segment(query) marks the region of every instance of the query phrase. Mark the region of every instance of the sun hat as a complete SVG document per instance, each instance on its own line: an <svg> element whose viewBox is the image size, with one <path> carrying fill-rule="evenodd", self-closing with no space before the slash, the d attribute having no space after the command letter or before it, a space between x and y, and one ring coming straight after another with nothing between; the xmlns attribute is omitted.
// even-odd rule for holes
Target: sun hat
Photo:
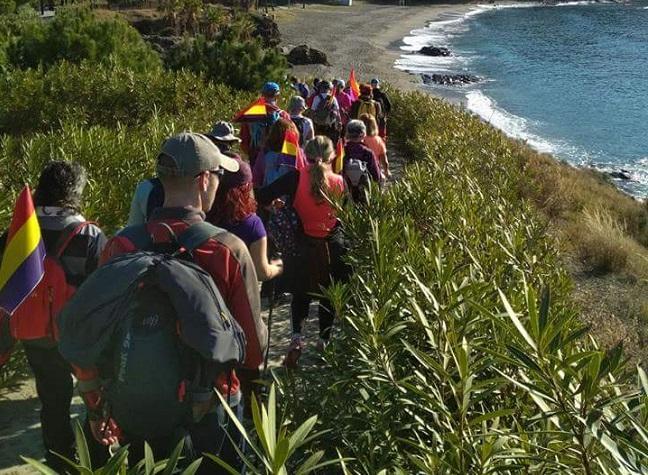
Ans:
<svg viewBox="0 0 648 475"><path fill-rule="evenodd" d="M220 121L215 123L210 132L206 134L208 136L218 141L223 142L241 142L241 139L236 136L236 131L232 123L224 121Z"/></svg>
<svg viewBox="0 0 648 475"><path fill-rule="evenodd" d="M237 156L238 157L232 158L239 164L239 169L234 172L227 172L220 178L220 187L226 189L230 189L242 186L249 183L252 183L253 177L250 165Z"/></svg>
<svg viewBox="0 0 648 475"><path fill-rule="evenodd" d="M347 124L346 131L346 137L351 139L355 139L359 138L363 135L366 135L366 126L362 121L358 120L352 120Z"/></svg>
<svg viewBox="0 0 648 475"><path fill-rule="evenodd" d="M290 100L288 107L288 111L291 113L297 113L302 111L306 109L306 103L303 97L299 96L293 96Z"/></svg>
<svg viewBox="0 0 648 475"><path fill-rule="evenodd" d="M278 95L280 92L280 86L275 82L266 82L263 86L261 90L261 93L265 95L274 96Z"/></svg>
<svg viewBox="0 0 648 475"><path fill-rule="evenodd" d="M209 138L201 134L186 132L167 139L163 144L157 160L156 171L159 176L192 177L206 171L214 171L221 168L231 172L237 172L240 164L235 160L222 154Z"/></svg>

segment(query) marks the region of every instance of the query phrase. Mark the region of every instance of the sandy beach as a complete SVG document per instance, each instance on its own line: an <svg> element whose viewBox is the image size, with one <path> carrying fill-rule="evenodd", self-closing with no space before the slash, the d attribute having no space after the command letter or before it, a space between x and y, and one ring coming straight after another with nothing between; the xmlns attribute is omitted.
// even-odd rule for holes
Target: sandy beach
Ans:
<svg viewBox="0 0 648 475"><path fill-rule="evenodd" d="M373 77L378 77L401 89L415 89L421 82L419 77L394 68L394 63L401 55L402 39L415 29L422 28L440 15L447 13L455 13L460 14L472 8L473 4L458 3L450 4L405 6L374 4L356 0L351 7L318 4L312 5L307 4L304 10L299 3L289 8L278 9L274 12L282 35L282 46L293 46L304 44L322 50L327 54L330 66L317 65L299 66L292 67L295 76L336 77L347 78L351 67L355 68L359 81L367 81Z"/></svg>

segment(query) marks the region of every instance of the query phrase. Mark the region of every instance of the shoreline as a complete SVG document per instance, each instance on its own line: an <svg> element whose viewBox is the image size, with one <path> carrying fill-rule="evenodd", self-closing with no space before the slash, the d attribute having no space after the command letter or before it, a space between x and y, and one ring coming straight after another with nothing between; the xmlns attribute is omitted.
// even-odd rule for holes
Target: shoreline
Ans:
<svg viewBox="0 0 648 475"><path fill-rule="evenodd" d="M319 4L308 5L306 9L295 7L278 10L274 13L281 32L282 46L295 46L302 44L321 50L327 54L330 65L315 65L293 66L290 72L298 77L310 76L319 77L340 77L346 80L352 66L360 82L367 82L375 76L401 90L423 90L420 76L395 68L395 62L404 52L399 48L404 45L403 38L409 35L411 31L422 28L444 14L465 14L479 3L450 3L434 5L395 6L370 4L361 0L354 2L352 7ZM434 96L446 99L443 95L426 90ZM317 24L317 29L312 28L312 24Z"/></svg>

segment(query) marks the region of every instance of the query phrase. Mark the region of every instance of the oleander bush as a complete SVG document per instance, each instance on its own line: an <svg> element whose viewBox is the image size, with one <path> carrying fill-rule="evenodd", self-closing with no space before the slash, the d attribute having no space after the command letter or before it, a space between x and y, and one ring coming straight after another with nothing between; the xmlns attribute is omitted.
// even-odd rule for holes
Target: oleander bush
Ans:
<svg viewBox="0 0 648 475"><path fill-rule="evenodd" d="M285 378L283 390L297 422L314 413L320 414L323 448L334 447L353 459L348 468L355 474L428 473L646 473L648 461L648 381L644 372L627 367L621 346L602 351L588 335L570 299L570 282L562 269L545 221L520 194L528 180L524 168L529 151L478 120L439 101L420 94L395 94L392 136L412 162L401 181L382 194L373 189L368 207L343 210L343 221L351 246L349 257L355 271L350 283L326 289L340 316L334 339L325 356L327 366Z"/></svg>

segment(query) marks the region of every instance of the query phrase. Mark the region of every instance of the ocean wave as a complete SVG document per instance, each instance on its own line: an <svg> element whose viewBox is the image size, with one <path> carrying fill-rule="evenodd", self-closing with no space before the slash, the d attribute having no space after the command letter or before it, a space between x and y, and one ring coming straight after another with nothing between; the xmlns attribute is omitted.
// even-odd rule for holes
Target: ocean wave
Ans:
<svg viewBox="0 0 648 475"><path fill-rule="evenodd" d="M528 126L527 120L523 118L510 113L498 107L494 101L479 90L475 90L467 93L466 97L467 101L466 105L467 109L476 114L488 123L501 130L510 137L526 141L531 146L538 151L542 153L555 153L557 148L556 145L530 132Z"/></svg>

